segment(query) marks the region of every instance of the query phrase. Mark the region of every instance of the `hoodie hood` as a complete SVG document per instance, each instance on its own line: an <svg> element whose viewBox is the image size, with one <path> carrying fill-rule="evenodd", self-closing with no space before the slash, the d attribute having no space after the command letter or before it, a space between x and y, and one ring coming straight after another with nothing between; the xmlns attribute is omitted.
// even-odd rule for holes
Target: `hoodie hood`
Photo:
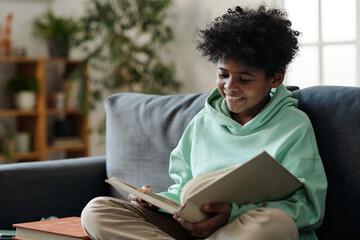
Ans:
<svg viewBox="0 0 360 240"><path fill-rule="evenodd" d="M252 119L250 121L243 125L240 124L231 118L230 113L225 100L221 95L217 88L209 95L206 101L205 106L206 111L221 125L226 127L235 134L241 133L242 135L251 133L261 129L269 123L279 110L285 107L297 107L298 101L290 96L293 95L286 88L282 83L278 88L272 89L271 94L270 92L271 99L267 105Z"/></svg>

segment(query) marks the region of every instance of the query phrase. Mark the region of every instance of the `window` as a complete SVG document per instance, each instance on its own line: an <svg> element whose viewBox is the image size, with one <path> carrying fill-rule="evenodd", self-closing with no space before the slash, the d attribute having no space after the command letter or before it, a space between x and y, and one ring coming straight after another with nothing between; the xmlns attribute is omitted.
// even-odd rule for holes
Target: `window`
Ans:
<svg viewBox="0 0 360 240"><path fill-rule="evenodd" d="M360 53L360 38L357 29L360 24L360 4L355 0L304 0L300 1L288 0L284 0L284 8L293 24L293 28L303 33L300 39L300 51L294 62L290 64L288 70L285 81L289 85L296 85L302 88L317 85L331 85L360 86L360 69L359 65Z"/></svg>

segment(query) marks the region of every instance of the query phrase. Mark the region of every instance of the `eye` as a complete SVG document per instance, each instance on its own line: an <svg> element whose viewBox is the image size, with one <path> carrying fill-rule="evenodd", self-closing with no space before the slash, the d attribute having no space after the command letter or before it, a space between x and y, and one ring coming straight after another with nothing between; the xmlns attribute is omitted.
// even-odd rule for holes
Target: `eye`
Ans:
<svg viewBox="0 0 360 240"><path fill-rule="evenodd" d="M240 78L240 81L243 83L249 83L253 80L249 79L246 79Z"/></svg>
<svg viewBox="0 0 360 240"><path fill-rule="evenodd" d="M220 78L224 78L228 77L228 73L218 71L218 75Z"/></svg>

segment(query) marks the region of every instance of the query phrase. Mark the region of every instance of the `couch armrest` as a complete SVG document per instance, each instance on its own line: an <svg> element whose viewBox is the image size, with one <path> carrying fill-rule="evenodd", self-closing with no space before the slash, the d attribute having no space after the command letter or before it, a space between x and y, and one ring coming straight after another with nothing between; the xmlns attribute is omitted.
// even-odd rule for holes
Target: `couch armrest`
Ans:
<svg viewBox="0 0 360 240"><path fill-rule="evenodd" d="M4 165L0 165L0 229L10 229L13 223L39 220L43 217L55 216L59 217L74 216L79 216L81 211L88 201L97 196L105 195L109 195L109 187L103 182L106 178L106 160L104 155L99 157L87 157L53 161L39 162L20 163Z"/></svg>

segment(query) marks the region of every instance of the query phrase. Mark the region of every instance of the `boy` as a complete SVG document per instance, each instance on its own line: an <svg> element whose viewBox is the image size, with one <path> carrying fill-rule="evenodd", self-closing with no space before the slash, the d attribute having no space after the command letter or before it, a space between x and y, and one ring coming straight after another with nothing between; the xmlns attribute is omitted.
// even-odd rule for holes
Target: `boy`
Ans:
<svg viewBox="0 0 360 240"><path fill-rule="evenodd" d="M92 239L239 239L243 240L276 239L317 239L314 231L322 222L327 183L324 171L318 151L314 134L310 121L304 113L296 109L297 102L282 84L287 66L293 59L298 49L298 33L290 28L291 22L286 19L286 14L278 10L268 10L263 6L256 10L249 10L236 7L217 19L204 30L198 30L200 39L197 43L197 48L213 62L218 64L217 87L207 98L204 109L197 114L186 129L178 145L171 154L169 172L175 183L167 191L159 194L173 200L178 201L181 190L185 183L195 176L244 162L265 150L303 182L304 186L292 195L279 201L239 206L232 204L204 204L203 210L213 214L210 219L197 223L190 223L176 216L161 212L154 207L133 196L128 196L132 203L128 203L112 198L98 198L91 201L83 211L82 218L84 229Z"/></svg>

